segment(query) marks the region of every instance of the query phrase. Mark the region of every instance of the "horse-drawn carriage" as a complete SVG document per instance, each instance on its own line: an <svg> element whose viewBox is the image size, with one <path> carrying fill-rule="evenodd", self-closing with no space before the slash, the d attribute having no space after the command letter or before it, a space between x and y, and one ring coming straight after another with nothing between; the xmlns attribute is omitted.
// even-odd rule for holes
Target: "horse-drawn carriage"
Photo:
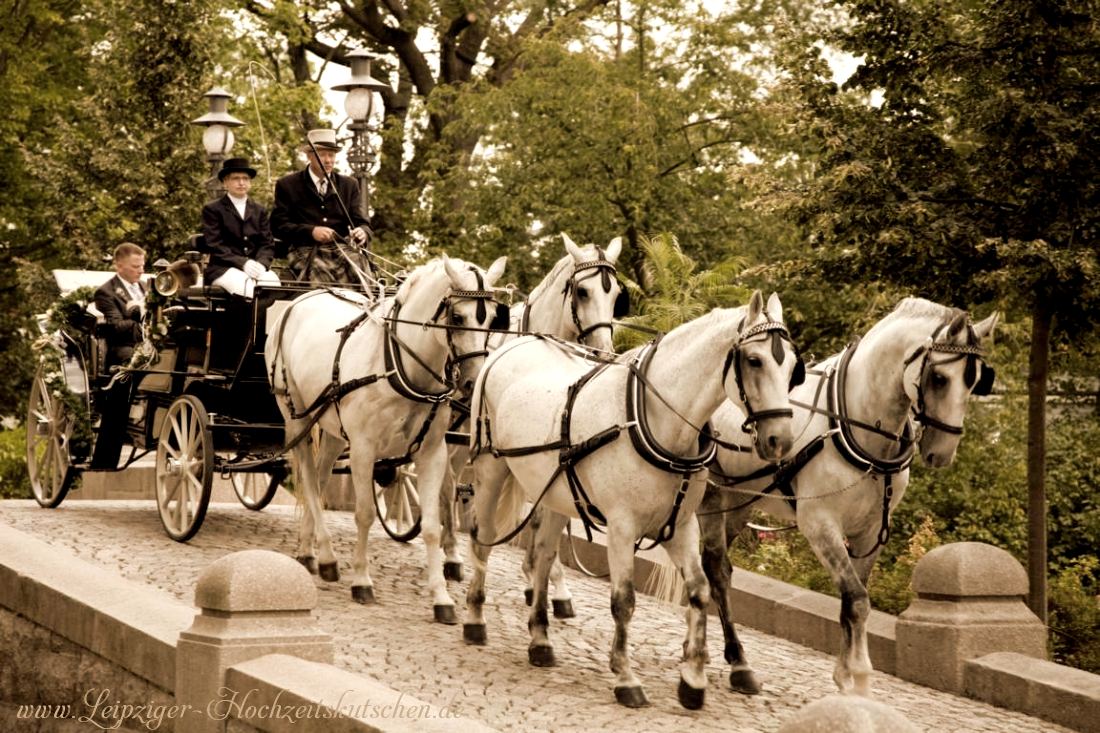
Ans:
<svg viewBox="0 0 1100 733"><path fill-rule="evenodd" d="M27 417L27 464L33 496L43 508L59 507L80 474L94 471L119 472L154 453L157 508L166 532L174 539L185 542L199 530L205 516L215 475L228 478L241 504L256 511L267 506L289 473L284 451L285 426L269 387L262 354L271 322L285 304L305 291L301 286L263 287L250 302L215 288L190 286L183 267L164 268L151 279L145 343L125 367L107 370L104 325L91 304L91 291L111 277L109 272L58 270L53 273L63 296L51 313L40 316L39 363L30 392ZM410 540L420 528L414 473L401 471L376 499L385 530L397 539Z"/></svg>

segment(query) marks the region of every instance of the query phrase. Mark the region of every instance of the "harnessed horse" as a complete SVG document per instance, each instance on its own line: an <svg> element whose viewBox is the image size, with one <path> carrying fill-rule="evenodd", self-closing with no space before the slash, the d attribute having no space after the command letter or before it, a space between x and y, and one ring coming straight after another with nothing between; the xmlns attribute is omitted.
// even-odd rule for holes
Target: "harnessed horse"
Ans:
<svg viewBox="0 0 1100 733"><path fill-rule="evenodd" d="M502 275L507 260L502 256L487 270L446 256L416 268L393 295L374 304L350 292L317 290L299 297L279 316L264 350L269 376L286 421L289 444L300 471L305 512L300 533L299 560L309 568L316 539L321 577L332 582L340 578L329 534L323 522L321 497L334 462L347 444L356 498L357 540L351 578L352 599L365 604L375 601L367 545L369 529L375 518L373 483L376 463L390 466L415 459L419 470L418 488L424 498L422 523L427 555L428 586L437 622L455 623L454 602L446 591L440 547L439 493L448 462L444 436L450 415L449 401L460 379L472 379L487 353L488 328L507 328L507 306L495 303L493 287ZM315 423L322 429L316 461L309 446L309 430Z"/></svg>
<svg viewBox="0 0 1100 733"><path fill-rule="evenodd" d="M471 443L477 490L473 498L477 524L471 534L474 574L468 589L464 638L471 644L485 644L484 585L491 545L509 540L498 536L497 525L515 524L516 507L524 498L547 510L536 534L534 597L528 624L532 634L528 660L538 667L556 663L548 637L547 574L568 516L581 517L589 532L605 527L612 587L612 609L616 630L611 655L617 701L632 708L646 704L645 694L633 671L627 648L627 629L634 607L633 554L640 537L661 542L686 579L690 602L679 696L684 707L701 707L705 688L705 609L710 597L699 558L699 535L694 513L705 487L701 473L713 456L715 437L703 425L726 398L746 407L756 448L766 460L778 460L790 446L789 382L799 360L790 351L779 298L773 295L766 308L758 291L746 308L718 309L612 361L599 360L586 350L544 338L523 337L499 348L488 358L475 386ZM543 444L549 434L561 436L554 443Z"/></svg>
<svg viewBox="0 0 1100 733"><path fill-rule="evenodd" d="M991 388L995 372L984 363L982 343L991 335L999 314L972 325L964 312L916 298L905 299L863 337L810 371L810 379L792 394L796 440L792 457L775 466L766 466L747 451L719 447L709 489L698 513L704 541L704 566L719 613L725 639L725 659L731 665L730 686L749 695L761 690L747 663L730 616L728 541L744 528L753 508L796 522L841 593L841 623L845 640L833 676L840 690L867 693L872 669L867 649L866 624L870 609L866 585L872 567L888 538L890 514L900 501L908 484L909 466L917 452L930 467L948 466L955 457L970 394L986 395ZM720 431L740 424L742 413L728 404L717 411L712 424ZM915 424L924 426L918 438Z"/></svg>
<svg viewBox="0 0 1100 733"><path fill-rule="evenodd" d="M606 353L613 353L612 334L613 320L626 316L629 309L628 291L617 281L615 265L621 253L621 238L613 238L605 249L594 245L579 246L564 232L562 238L566 252L523 302L511 307L509 332L490 334L489 345L490 351L520 334L533 333L549 335L567 341L577 342ZM451 508L455 498L454 478L468 461L469 453L466 445L459 445L452 450L450 471L442 495L444 575L449 580L463 580L462 559L458 554ZM551 571L551 581L554 587L553 601L556 616L573 617L571 598L560 563L555 562ZM528 551L524 565L524 571L529 579L531 556Z"/></svg>

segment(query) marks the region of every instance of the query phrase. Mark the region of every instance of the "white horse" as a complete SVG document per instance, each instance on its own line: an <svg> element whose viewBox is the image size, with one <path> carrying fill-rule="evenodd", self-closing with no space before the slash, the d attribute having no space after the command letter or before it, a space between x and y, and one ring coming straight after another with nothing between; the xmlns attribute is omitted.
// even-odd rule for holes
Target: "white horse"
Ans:
<svg viewBox="0 0 1100 733"><path fill-rule="evenodd" d="M536 333L582 344L608 354L613 352L612 333L613 320L626 316L629 303L627 292L616 277L616 263L621 253L622 241L616 236L604 249L593 245L579 246L564 232L562 238L566 253L521 304L511 307L509 332L492 333L488 344L491 350L523 333ZM453 476L458 474L469 457L468 447L461 445L452 450L450 479L443 493L443 530L442 545L445 553L444 576L452 580L462 580L462 559L458 554L450 506L454 499ZM573 617L571 597L560 562L555 561L551 569L552 599L555 615L564 618ZM523 568L530 589L532 552L527 552ZM528 604L533 596L527 591Z"/></svg>
<svg viewBox="0 0 1100 733"><path fill-rule="evenodd" d="M467 595L466 642L485 644L484 582L491 542L499 542L498 524L505 530L515 525L516 484L526 499L546 509L536 536L535 590L529 623L532 634L528 660L539 667L555 664L547 632L547 574L569 516L606 528L615 634L611 655L617 701L632 708L646 704L645 694L633 671L627 647L627 629L634 607L633 562L636 541L645 537L661 542L685 578L690 601L680 687L680 702L691 709L702 705L705 687L705 611L710 596L699 558L699 529L694 513L704 489L701 471L714 453L704 424L725 398L747 406L757 449L766 460L778 460L791 445L789 382L798 362L787 342L780 300L773 295L766 308L758 291L747 307L715 310L614 361L594 362L590 353L537 337L520 338L497 349L487 360L476 385L472 406L476 525L471 535L474 571Z"/></svg>
<svg viewBox="0 0 1100 733"><path fill-rule="evenodd" d="M859 340L810 371L812 376L791 395L797 409L793 427L797 437L794 456L775 469L754 458L750 452L719 448L712 482L699 513L704 542L704 565L719 612L725 639L725 659L731 664L730 687L753 695L761 689L747 664L730 616L728 542L743 529L753 508L796 523L842 594L841 622L845 641L833 675L840 690L867 694L872 668L867 650L866 624L870 609L866 584L872 567L888 536L889 516L906 491L910 461L916 451L930 467L948 466L954 459L970 394L989 394L994 371L982 362L982 343L991 335L999 314L972 325L966 313L921 299L907 298ZM731 405L722 406L711 421L718 431L729 431L742 423L743 413ZM911 418L924 427L917 440Z"/></svg>
<svg viewBox="0 0 1100 733"><path fill-rule="evenodd" d="M448 402L458 378L473 379L486 354L487 330L503 306L493 302L493 287L504 271L507 258L501 257L486 271L474 265L443 256L413 270L394 296L372 305L362 297L345 291L313 291L297 298L276 321L265 348L267 366L299 468L305 512L300 533L299 560L310 567L316 540L321 578L334 582L339 576L330 536L323 521L321 496L336 459L347 444L356 499L357 541L352 570L352 599L365 604L375 601L366 541L375 516L373 481L376 460L388 459L417 460L423 536L427 552L428 587L437 621L455 624L454 601L446 591L440 547L439 493L448 462L444 436L450 413ZM309 427L316 422L322 435L316 461L309 443Z"/></svg>

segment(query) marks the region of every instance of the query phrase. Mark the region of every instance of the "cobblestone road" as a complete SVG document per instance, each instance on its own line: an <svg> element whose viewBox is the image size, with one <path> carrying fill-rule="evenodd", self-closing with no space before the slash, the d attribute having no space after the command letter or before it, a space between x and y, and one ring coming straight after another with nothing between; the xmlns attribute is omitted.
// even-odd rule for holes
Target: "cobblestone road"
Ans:
<svg viewBox="0 0 1100 733"><path fill-rule="evenodd" d="M709 622L709 687L705 707L696 713L683 710L676 701L677 663L684 631L682 610L640 595L631 629L634 661L652 705L636 712L614 704L607 662L612 628L606 583L569 570L577 618L552 622L551 633L559 665L549 670L530 667L527 662L526 609L518 579L519 551L506 546L493 553L486 609L490 639L487 647L468 647L462 642L461 627L435 625L424 590L423 547L418 540L406 546L389 540L376 525L372 534L373 570L378 605L365 607L352 603L346 579L332 585L319 580L318 623L337 639L336 665L375 678L392 687L506 731L773 731L802 705L836 691L831 679L832 657L746 628L741 636L749 658L765 688L761 695L745 698L726 689L719 628L715 619ZM273 507L256 514L236 505L213 505L199 534L184 546L164 536L153 502L68 502L56 510L44 510L28 500L0 502L0 521L191 604L197 577L207 565L230 551L259 548L294 555L296 528L292 507ZM1060 732L1069 729L875 673L874 697L892 705L924 730L976 733ZM347 571L355 532L351 514L332 512L327 519L336 539L342 572ZM465 582L449 584L461 614L464 607Z"/></svg>

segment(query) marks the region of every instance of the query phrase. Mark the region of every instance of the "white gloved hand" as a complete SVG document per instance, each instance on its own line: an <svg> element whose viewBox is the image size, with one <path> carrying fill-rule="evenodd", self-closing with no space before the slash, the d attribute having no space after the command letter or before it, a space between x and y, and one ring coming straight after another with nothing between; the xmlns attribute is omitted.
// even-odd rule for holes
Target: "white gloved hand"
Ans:
<svg viewBox="0 0 1100 733"><path fill-rule="evenodd" d="M368 237L367 233L362 226L352 229L349 233L349 237L352 243L356 245L362 245L367 241Z"/></svg>
<svg viewBox="0 0 1100 733"><path fill-rule="evenodd" d="M144 317L145 311L145 302L137 299L128 301L125 307L126 313L128 317L134 320L139 320Z"/></svg>
<svg viewBox="0 0 1100 733"><path fill-rule="evenodd" d="M249 259L242 268L246 275L254 279L258 279L266 272L266 268L261 264L254 260Z"/></svg>

